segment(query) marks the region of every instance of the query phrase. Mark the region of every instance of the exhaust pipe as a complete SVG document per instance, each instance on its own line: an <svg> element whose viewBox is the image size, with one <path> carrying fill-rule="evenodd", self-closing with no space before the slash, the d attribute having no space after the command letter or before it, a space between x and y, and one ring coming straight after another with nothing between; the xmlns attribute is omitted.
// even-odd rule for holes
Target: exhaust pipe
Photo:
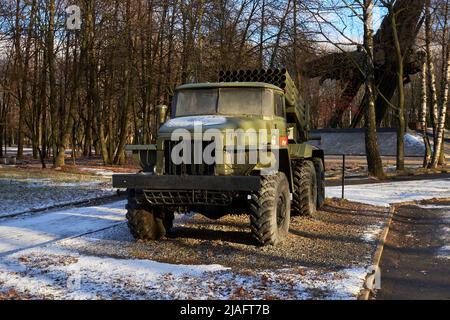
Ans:
<svg viewBox="0 0 450 320"><path fill-rule="evenodd" d="M157 107L156 105L157 112L157 116L159 124L159 128L160 127L166 122L169 108L168 107L167 105L158 105Z"/></svg>

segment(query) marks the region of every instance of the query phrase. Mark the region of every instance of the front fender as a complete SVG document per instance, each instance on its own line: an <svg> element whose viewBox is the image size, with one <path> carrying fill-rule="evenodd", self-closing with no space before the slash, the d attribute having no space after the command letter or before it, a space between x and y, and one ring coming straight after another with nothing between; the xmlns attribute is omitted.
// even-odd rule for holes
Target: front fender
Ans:
<svg viewBox="0 0 450 320"><path fill-rule="evenodd" d="M289 153L291 160L308 159L313 158L313 156L315 148L313 146L303 143L305 144L290 144L289 147Z"/></svg>

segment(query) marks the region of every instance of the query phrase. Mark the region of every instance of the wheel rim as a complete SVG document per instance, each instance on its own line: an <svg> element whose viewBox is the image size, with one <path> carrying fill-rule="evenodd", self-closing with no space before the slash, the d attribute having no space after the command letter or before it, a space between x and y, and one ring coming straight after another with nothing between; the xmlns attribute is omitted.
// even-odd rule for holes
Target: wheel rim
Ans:
<svg viewBox="0 0 450 320"><path fill-rule="evenodd" d="M286 217L286 210L287 206L285 197L283 196L285 195L280 195L279 199L278 197L277 208L277 226L279 227L283 225Z"/></svg>

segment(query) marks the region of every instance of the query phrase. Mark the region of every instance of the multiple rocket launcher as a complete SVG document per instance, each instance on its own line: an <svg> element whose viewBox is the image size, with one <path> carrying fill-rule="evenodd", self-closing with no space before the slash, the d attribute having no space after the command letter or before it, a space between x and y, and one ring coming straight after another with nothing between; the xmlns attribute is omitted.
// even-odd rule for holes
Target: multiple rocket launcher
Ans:
<svg viewBox="0 0 450 320"><path fill-rule="evenodd" d="M257 70L223 71L219 72L219 82L229 83L232 82L258 82L271 84L283 90L285 94L287 121L291 123L293 140L302 140L299 142L304 142L308 140L309 122L309 109L300 95L295 83L286 69L271 69L267 70Z"/></svg>

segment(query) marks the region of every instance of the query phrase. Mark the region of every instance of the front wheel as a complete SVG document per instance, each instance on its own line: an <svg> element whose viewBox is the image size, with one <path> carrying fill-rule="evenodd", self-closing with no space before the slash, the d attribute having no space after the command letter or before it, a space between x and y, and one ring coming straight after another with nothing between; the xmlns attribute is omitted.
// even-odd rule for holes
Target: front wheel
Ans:
<svg viewBox="0 0 450 320"><path fill-rule="evenodd" d="M278 244L287 238L289 232L291 204L290 197L290 190L288 180L284 173L278 173L273 175L261 177L261 187L259 191L251 195L250 203L251 215L251 228L253 237L259 245L263 246L274 245Z"/></svg>
<svg viewBox="0 0 450 320"><path fill-rule="evenodd" d="M174 213L160 208L153 208L146 204L140 204L133 198L129 198L127 208L127 213L126 217L128 221L128 226L132 235L136 240L149 241L160 240L169 234L173 226L174 217Z"/></svg>

